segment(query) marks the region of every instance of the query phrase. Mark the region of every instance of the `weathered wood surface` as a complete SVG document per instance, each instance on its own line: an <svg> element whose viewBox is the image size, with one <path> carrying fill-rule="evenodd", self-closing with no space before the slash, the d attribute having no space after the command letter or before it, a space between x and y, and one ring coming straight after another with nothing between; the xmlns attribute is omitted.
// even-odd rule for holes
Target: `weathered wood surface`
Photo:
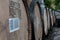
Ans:
<svg viewBox="0 0 60 40"><path fill-rule="evenodd" d="M51 21L52 27L54 23L53 20L53 11L51 9Z"/></svg>
<svg viewBox="0 0 60 40"><path fill-rule="evenodd" d="M47 10L47 14L48 20L47 18L48 22L48 29L50 29L50 15L48 7Z"/></svg>
<svg viewBox="0 0 60 40"><path fill-rule="evenodd" d="M7 31L6 30L8 26L6 25L5 25L9 17L9 9L8 4L8 0L0 0L0 40L7 40L7 36L5 35L7 35Z"/></svg>
<svg viewBox="0 0 60 40"><path fill-rule="evenodd" d="M54 25L56 22L56 16L54 11Z"/></svg>
<svg viewBox="0 0 60 40"><path fill-rule="evenodd" d="M21 32L19 33L23 34L21 36L21 40L28 40L28 22L26 12L23 2L21 0L20 8L21 6Z"/></svg>
<svg viewBox="0 0 60 40"><path fill-rule="evenodd" d="M56 19L55 10L54 12L53 10L53 21L55 25Z"/></svg>
<svg viewBox="0 0 60 40"><path fill-rule="evenodd" d="M43 15L44 19L43 18L44 22L44 30L46 36L48 33L48 20L47 11L45 7L44 10L44 17Z"/></svg>
<svg viewBox="0 0 60 40"><path fill-rule="evenodd" d="M27 21L27 15L26 14L25 8L23 3L22 0L19 1L20 4L20 10L19 11L21 12L19 14L17 13L16 15L13 14L13 16L12 15L10 15L10 9L9 9L9 5L11 0L0 0L0 40L28 40L28 21ZM9 21L8 22L9 18L11 18L11 17L14 18L14 17L19 17L20 18L20 29L14 32L11 33L9 32ZM16 3L18 2L18 0L12 0L13 1ZM18 14L18 15L17 14ZM16 15L17 15L17 16Z"/></svg>
<svg viewBox="0 0 60 40"><path fill-rule="evenodd" d="M32 1L33 0L27 0L28 6L30 6L30 5Z"/></svg>
<svg viewBox="0 0 60 40"><path fill-rule="evenodd" d="M51 25L53 26L53 20L52 9L49 9L51 21Z"/></svg>
<svg viewBox="0 0 60 40"><path fill-rule="evenodd" d="M42 40L42 22L41 15L42 17L40 10L38 6L38 4L36 4L34 8L34 26L35 36L36 40Z"/></svg>
<svg viewBox="0 0 60 40"><path fill-rule="evenodd" d="M30 14L29 10L29 6L27 2L29 0L23 0L24 5L25 7L28 20L28 40L31 40L32 38L31 39L32 35L32 31L30 19L30 15L28 14Z"/></svg>

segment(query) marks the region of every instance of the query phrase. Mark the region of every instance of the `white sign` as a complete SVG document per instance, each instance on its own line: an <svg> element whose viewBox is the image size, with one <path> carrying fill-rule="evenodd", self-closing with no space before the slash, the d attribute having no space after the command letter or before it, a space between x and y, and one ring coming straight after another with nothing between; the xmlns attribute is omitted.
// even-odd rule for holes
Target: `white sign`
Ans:
<svg viewBox="0 0 60 40"><path fill-rule="evenodd" d="M10 32L14 32L20 29L20 19L18 18L9 18L9 28Z"/></svg>

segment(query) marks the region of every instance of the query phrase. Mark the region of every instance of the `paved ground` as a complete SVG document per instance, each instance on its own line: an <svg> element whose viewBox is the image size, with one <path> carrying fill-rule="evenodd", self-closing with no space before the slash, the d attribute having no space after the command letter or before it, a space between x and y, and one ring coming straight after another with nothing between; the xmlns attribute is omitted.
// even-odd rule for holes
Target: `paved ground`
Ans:
<svg viewBox="0 0 60 40"><path fill-rule="evenodd" d="M43 40L60 40L60 19L58 20L57 20L55 25L50 29L52 30L49 30L49 34L46 36L44 36Z"/></svg>

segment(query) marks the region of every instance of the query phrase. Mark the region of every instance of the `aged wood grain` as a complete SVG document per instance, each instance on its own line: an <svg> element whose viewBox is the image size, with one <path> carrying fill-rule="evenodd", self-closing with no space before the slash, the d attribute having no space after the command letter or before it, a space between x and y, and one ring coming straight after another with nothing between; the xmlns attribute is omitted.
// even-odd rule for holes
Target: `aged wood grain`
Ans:
<svg viewBox="0 0 60 40"><path fill-rule="evenodd" d="M32 31L31 26L30 17L29 13L30 14L28 5L27 0L23 0L24 5L25 7L28 20L28 40L29 40L33 39L31 37L32 34L31 29Z"/></svg>
<svg viewBox="0 0 60 40"><path fill-rule="evenodd" d="M9 17L9 12L8 8L9 10L8 4L8 0L0 0L0 40L7 40L6 33L7 35L6 28L9 26L5 27L7 26L5 24Z"/></svg>
<svg viewBox="0 0 60 40"><path fill-rule="evenodd" d="M56 19L55 10L54 12L53 10L53 21L55 25Z"/></svg>
<svg viewBox="0 0 60 40"><path fill-rule="evenodd" d="M28 6L30 6L30 5L32 1L33 0L27 0Z"/></svg>
<svg viewBox="0 0 60 40"><path fill-rule="evenodd" d="M46 36L48 33L48 18L46 8L44 8L44 30Z"/></svg>
<svg viewBox="0 0 60 40"><path fill-rule="evenodd" d="M50 16L49 9L47 7L47 11L48 23L48 29L50 29Z"/></svg>
<svg viewBox="0 0 60 40"><path fill-rule="evenodd" d="M53 27L53 11L51 9L51 23Z"/></svg>
<svg viewBox="0 0 60 40"><path fill-rule="evenodd" d="M21 0L21 6L20 4L21 10L21 27L22 27L24 28L20 31L24 31L23 32L20 33L24 35L21 35L21 36L25 37L20 40L28 40L28 21L25 8L23 2ZM24 32L24 34L22 33Z"/></svg>
<svg viewBox="0 0 60 40"><path fill-rule="evenodd" d="M55 10L54 13L54 25L56 23L56 19Z"/></svg>
<svg viewBox="0 0 60 40"><path fill-rule="evenodd" d="M19 4L20 2L20 9L19 7L20 11L19 9L20 12L15 14L10 14L11 10L10 12L9 6L11 6L9 4L11 0L0 0L0 40L28 40L28 24L27 17L24 5L22 1L23 0L20 0ZM19 17L21 22L20 23L20 29L14 32L10 33L9 30L9 20L8 22L9 18L14 18L15 17ZM18 0L17 0L13 0L11 1L18 2ZM13 10L12 9L12 11L13 11Z"/></svg>
<svg viewBox="0 0 60 40"><path fill-rule="evenodd" d="M36 40L42 40L42 20L41 19L40 10L37 4L36 4L34 8L34 26L35 36Z"/></svg>
<svg viewBox="0 0 60 40"><path fill-rule="evenodd" d="M32 40L32 29L30 19L29 17L29 27L28 31L29 29L28 33L29 32L28 36L28 40ZM28 12L27 13L29 12L28 16L30 17L30 14L29 16L30 12L28 11L29 9L30 5L32 1L33 0L26 0L28 7L27 6L28 10L27 9Z"/></svg>

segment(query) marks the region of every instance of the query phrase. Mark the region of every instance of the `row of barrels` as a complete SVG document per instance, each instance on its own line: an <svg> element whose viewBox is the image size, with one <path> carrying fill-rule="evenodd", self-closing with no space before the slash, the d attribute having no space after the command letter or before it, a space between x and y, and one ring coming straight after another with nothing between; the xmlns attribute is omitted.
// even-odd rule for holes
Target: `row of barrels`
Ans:
<svg viewBox="0 0 60 40"><path fill-rule="evenodd" d="M0 0L0 40L42 40L43 31L45 33L46 36L48 34L48 30L50 30L51 25L53 26L55 23L56 21L55 11L48 8L46 7L42 10L42 7L41 7L40 0L37 0L37 1L32 1L32 0ZM16 25L17 24L16 28L18 27L19 29L15 29L13 30L14 25ZM13 21L11 21L12 19L14 20L14 17L15 19L17 18L17 19L20 19L17 21L16 20L14 21L14 24ZM18 25L18 24L20 24ZM33 37L35 37L33 38ZM18 22L18 23L17 23ZM16 24L15 23L16 23ZM13 24L13 25L12 25ZM10 28L11 28L11 29ZM12 31L11 30L12 30ZM14 31L15 30L15 31Z"/></svg>

